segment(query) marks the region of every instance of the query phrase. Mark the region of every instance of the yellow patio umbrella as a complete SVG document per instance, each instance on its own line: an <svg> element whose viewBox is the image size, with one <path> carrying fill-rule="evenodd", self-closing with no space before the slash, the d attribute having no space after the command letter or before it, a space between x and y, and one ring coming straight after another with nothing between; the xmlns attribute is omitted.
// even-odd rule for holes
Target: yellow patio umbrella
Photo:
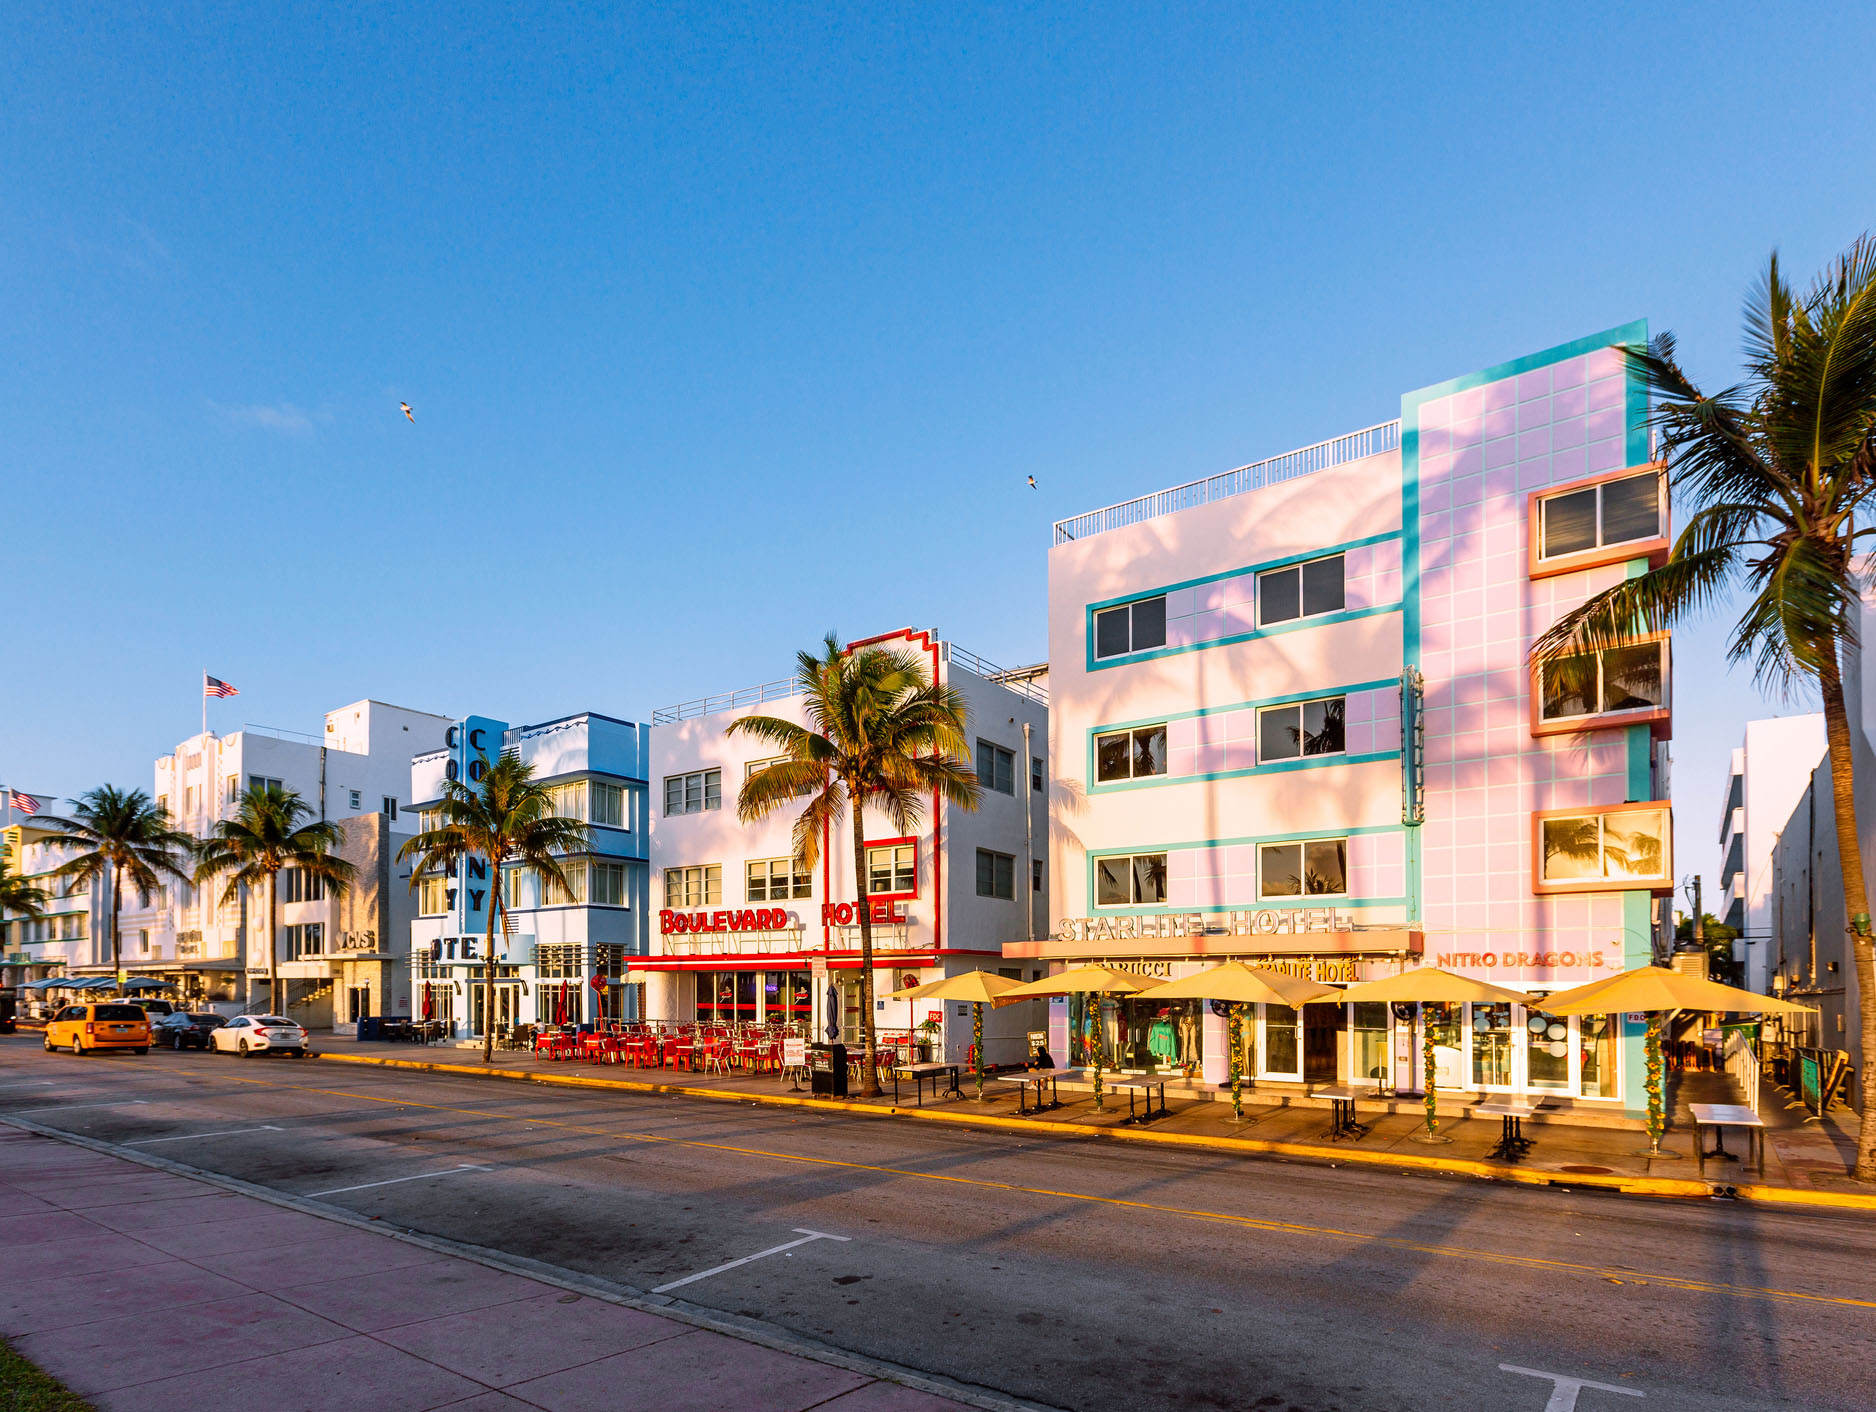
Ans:
<svg viewBox="0 0 1876 1412"><path fill-rule="evenodd" d="M973 1017L974 1069L978 1099L982 1099L984 1083L982 1017L984 1004L994 1004L1002 995L1022 984L1014 979L977 969L893 992L886 998L900 1000L933 999L971 1002Z"/></svg>
<svg viewBox="0 0 1876 1412"><path fill-rule="evenodd" d="M1225 1002L1231 1006L1229 1047L1231 1092L1235 1120L1242 1120L1242 1005L1250 1003L1272 1003L1295 1007L1311 1002L1342 999L1340 988L1236 961L1229 961L1155 988L1154 999L1196 998Z"/></svg>
<svg viewBox="0 0 1876 1412"><path fill-rule="evenodd" d="M1808 1012L1813 1008L1662 967L1650 965L1639 967L1549 996L1540 1003L1544 1013L1562 1016L1641 1013L1649 1015L1646 1045L1650 1146L1642 1156L1671 1158L1680 1155L1660 1148L1665 1129L1664 1072L1661 1053L1661 1016L1680 1010L1786 1014Z"/></svg>
<svg viewBox="0 0 1876 1412"><path fill-rule="evenodd" d="M1036 981L1018 985L1007 991L995 1002L999 1005L1007 1005L1024 999L1074 994L1125 995L1155 990L1164 983L1154 979L1097 964L1088 964ZM1104 1108L1099 1018L1097 1012L1094 1042L1092 1046L1095 1103L1098 1110Z"/></svg>
<svg viewBox="0 0 1876 1412"><path fill-rule="evenodd" d="M1425 965L1374 981L1358 983L1344 988L1343 997L1351 1003L1400 1002L1419 1002L1423 1004L1524 1003L1529 999L1524 993ZM1423 1023L1423 1087L1426 1115L1426 1131L1414 1135L1416 1140L1432 1143L1450 1142L1451 1138L1439 1133L1437 1118L1436 1075L1432 1027Z"/></svg>

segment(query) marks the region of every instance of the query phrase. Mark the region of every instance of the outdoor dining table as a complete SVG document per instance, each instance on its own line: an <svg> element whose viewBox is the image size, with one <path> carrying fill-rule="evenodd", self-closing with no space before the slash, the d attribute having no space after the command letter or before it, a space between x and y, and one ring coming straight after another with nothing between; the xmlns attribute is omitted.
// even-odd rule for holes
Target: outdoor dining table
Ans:
<svg viewBox="0 0 1876 1412"><path fill-rule="evenodd" d="M1358 1139L1366 1134L1369 1126L1356 1120L1355 1105L1359 1099L1373 1097L1378 1093L1378 1086L1370 1084L1340 1084L1314 1090L1312 1096L1330 1099L1332 1106L1332 1125L1327 1135L1330 1140Z"/></svg>
<svg viewBox="0 0 1876 1412"><path fill-rule="evenodd" d="M933 1083L934 1095L948 1094L959 1099L963 1097L960 1085L961 1064L933 1062L894 1064L890 1069L893 1085L895 1105L899 1102L901 1076L914 1080L917 1103L922 1106L923 1083L929 1078ZM939 1088L939 1080L948 1076L948 1084L943 1088Z"/></svg>
<svg viewBox="0 0 1876 1412"><path fill-rule="evenodd" d="M1699 1171L1704 1174L1706 1159L1712 1156L1734 1161L1734 1155L1724 1149L1724 1128L1730 1126L1744 1128L1747 1133L1747 1161L1751 1163L1755 1144L1757 1151L1757 1172L1763 1177L1765 1169L1765 1124L1758 1114L1746 1105L1697 1103L1690 1106L1696 1127L1696 1146ZM1715 1129L1716 1145L1712 1151L1705 1149L1701 1129L1708 1127Z"/></svg>
<svg viewBox="0 0 1876 1412"><path fill-rule="evenodd" d="M1016 1086L1019 1097L1019 1114L1026 1114L1032 1110L1025 1106L1027 1086L1032 1083L1036 1086L1037 1098L1033 1111L1038 1113L1061 1106L1056 1081L1064 1071L1057 1069L1034 1069L992 1075L993 1081ZM1044 1103L1043 1092L1045 1084L1049 1091L1048 1101Z"/></svg>
<svg viewBox="0 0 1876 1412"><path fill-rule="evenodd" d="M1121 1123L1146 1123L1156 1116L1163 1117L1168 1115L1165 1097L1165 1079L1158 1075L1138 1075L1116 1076L1108 1080L1109 1087L1127 1091L1129 1103L1129 1114ZM1136 1090L1143 1094L1144 1109L1136 1115L1134 1097ZM1156 1088L1159 1096L1157 1115L1154 1108L1153 1095Z"/></svg>
<svg viewBox="0 0 1876 1412"><path fill-rule="evenodd" d="M1499 1116L1501 1120L1501 1136L1499 1142L1490 1150L1490 1156L1509 1161L1518 1159L1532 1147L1532 1141L1523 1137L1521 1124L1524 1118L1533 1116L1541 1105L1514 1098L1480 1103L1473 1111L1484 1116Z"/></svg>

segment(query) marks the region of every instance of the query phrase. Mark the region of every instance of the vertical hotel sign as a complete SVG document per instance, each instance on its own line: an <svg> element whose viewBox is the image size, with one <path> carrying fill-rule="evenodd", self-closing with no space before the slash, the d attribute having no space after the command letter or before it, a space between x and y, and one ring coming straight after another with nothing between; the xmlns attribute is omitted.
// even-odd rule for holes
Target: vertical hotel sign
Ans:
<svg viewBox="0 0 1876 1412"><path fill-rule="evenodd" d="M479 787L491 763L500 757L505 724L491 719L471 716L447 729L445 775L474 790ZM486 859L472 858L461 863L454 882L459 932L479 934L486 932L491 888L497 884Z"/></svg>

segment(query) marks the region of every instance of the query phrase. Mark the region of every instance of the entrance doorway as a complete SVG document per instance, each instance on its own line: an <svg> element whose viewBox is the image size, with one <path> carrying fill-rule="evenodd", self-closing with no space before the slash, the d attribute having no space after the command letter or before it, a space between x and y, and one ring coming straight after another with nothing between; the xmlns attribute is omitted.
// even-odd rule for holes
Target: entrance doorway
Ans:
<svg viewBox="0 0 1876 1412"><path fill-rule="evenodd" d="M1339 1004L1316 1003L1302 1006L1304 1036L1303 1077L1306 1083L1333 1082L1338 1078L1338 1060L1341 1037L1346 1028L1346 1006Z"/></svg>
<svg viewBox="0 0 1876 1412"><path fill-rule="evenodd" d="M497 1033L513 1028L520 1009L520 987L518 982L505 983L498 980L494 987L493 1018ZM479 980L471 981L471 1019L472 1033L478 1037L486 1034L485 1023L487 1018L485 1000L486 984Z"/></svg>

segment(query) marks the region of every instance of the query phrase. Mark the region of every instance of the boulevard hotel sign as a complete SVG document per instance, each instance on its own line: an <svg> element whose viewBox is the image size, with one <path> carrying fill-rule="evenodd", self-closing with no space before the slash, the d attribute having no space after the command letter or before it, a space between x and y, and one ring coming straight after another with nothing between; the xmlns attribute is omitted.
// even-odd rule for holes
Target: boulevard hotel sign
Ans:
<svg viewBox="0 0 1876 1412"><path fill-rule="evenodd" d="M1268 956L1276 952L1295 955L1402 956L1422 951L1422 932L1404 925L1357 924L1349 914L1328 906L1210 912L1169 912L1062 919L1054 936L1042 941L1004 943L1003 953L1010 958L1085 959L1116 952L1131 956Z"/></svg>

